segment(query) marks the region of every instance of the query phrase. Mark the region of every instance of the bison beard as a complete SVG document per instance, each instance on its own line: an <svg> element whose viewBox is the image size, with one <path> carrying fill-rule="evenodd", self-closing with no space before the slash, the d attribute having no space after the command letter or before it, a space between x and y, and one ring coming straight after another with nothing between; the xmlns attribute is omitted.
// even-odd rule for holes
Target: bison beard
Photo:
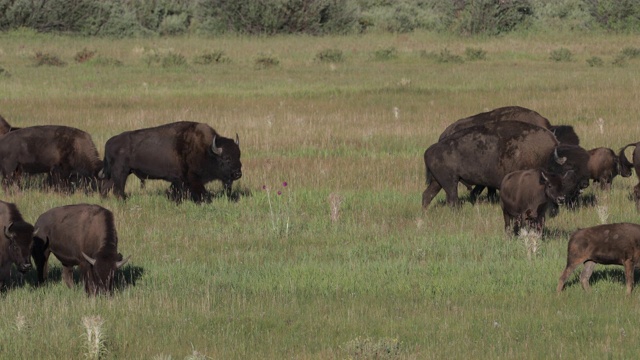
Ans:
<svg viewBox="0 0 640 360"><path fill-rule="evenodd" d="M105 155L100 176L110 182L115 196L126 199L125 188L127 177L132 173L142 179L161 179L171 183L169 193L174 200L180 201L186 192L194 202L201 202L207 199L208 193L204 187L210 181L219 180L223 183L225 191L230 196L232 182L242 177L240 157L239 139L237 135L235 140L218 135L215 130L203 123L189 122L176 122L160 126L125 132L109 139L105 146ZM104 196L109 189L105 187Z"/></svg>

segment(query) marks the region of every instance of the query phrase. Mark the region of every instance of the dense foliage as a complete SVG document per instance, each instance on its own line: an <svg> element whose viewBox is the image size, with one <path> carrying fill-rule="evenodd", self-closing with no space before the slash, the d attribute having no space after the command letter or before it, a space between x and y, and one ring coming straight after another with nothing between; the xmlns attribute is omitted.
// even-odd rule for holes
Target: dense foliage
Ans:
<svg viewBox="0 0 640 360"><path fill-rule="evenodd" d="M640 32L640 2L633 0L363 0L253 0L247 1L225 0L78 0L0 0L0 31L24 27L43 32L59 32L116 37L159 35L177 35L187 33L212 35L224 33L259 34L281 34L302 33L316 35L354 33L374 30L394 32L409 32L415 29L422 29L466 35L484 34L495 35L521 29L546 30L601 30L621 32Z"/></svg>

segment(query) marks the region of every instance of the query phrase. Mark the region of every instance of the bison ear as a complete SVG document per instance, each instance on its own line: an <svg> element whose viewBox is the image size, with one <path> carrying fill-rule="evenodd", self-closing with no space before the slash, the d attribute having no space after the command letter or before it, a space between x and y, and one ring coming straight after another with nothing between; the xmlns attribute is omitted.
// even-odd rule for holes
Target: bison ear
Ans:
<svg viewBox="0 0 640 360"><path fill-rule="evenodd" d="M211 147L212 152L216 155L221 156L222 154L222 148L216 147L216 140L217 136L215 135L214 135Z"/></svg>
<svg viewBox="0 0 640 360"><path fill-rule="evenodd" d="M7 239L11 239L13 237L14 233L10 231L10 229L13 224L13 222L12 222L8 224L10 225L4 227L4 235L5 235Z"/></svg>
<svg viewBox="0 0 640 360"><path fill-rule="evenodd" d="M95 265L96 260L90 257L86 254L83 252L81 252L83 257L93 266Z"/></svg>

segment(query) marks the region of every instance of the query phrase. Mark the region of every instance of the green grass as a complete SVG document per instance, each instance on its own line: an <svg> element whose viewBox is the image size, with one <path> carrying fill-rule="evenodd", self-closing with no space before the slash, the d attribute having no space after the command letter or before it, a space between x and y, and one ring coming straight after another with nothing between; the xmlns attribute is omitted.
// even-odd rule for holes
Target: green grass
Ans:
<svg viewBox="0 0 640 360"><path fill-rule="evenodd" d="M566 261L566 237L577 228L599 224L598 206L607 206L608 222L639 221L630 193L637 180L616 178L610 195L590 187L585 195L597 200L572 211L564 209L547 223L548 234L530 257L522 239L505 237L500 206L484 201L452 210L444 205L444 193L439 194L427 212L421 211L421 194L425 187L424 150L455 120L500 106L519 105L534 109L555 124L573 124L587 150L601 145L615 149L639 139L637 88L640 62L630 56L623 68L611 62L634 41L632 36L508 36L497 39L454 38L424 33L341 37L264 37L170 38L112 40L11 33L0 34L0 67L12 75L0 78L0 113L13 125L63 124L89 131L101 152L107 139L120 132L180 120L204 121L229 138L239 133L244 177L233 186L244 194L237 203L216 197L210 204L172 203L163 195L169 184L150 180L144 190L133 176L127 183L128 201L82 194L66 195L29 190L1 197L18 205L28 222L53 206L83 202L98 203L114 211L122 253L133 257L120 274L114 297L87 298L80 285L70 291L60 280L61 266L54 260L48 285L36 288L34 271L1 295L0 357L17 359L89 357L83 318L100 315L103 322L102 358L163 359L203 358L246 359L400 358L404 359L479 358L633 358L636 352L638 295L625 296L622 267L597 267L592 280L593 293L585 294L573 276L560 297L554 291ZM454 55L471 48L486 52L485 60L440 63L423 55L448 49ZM56 54L67 66L33 66L35 53ZM193 61L211 49L225 55L224 63L206 66ZM109 63L76 62L72 59L85 48ZM553 62L548 55L559 47L571 51L573 62ZM316 56L327 49L342 53L342 61L318 62ZM148 65L149 53L170 58L176 66ZM257 69L255 60L265 53L279 65ZM395 49L393 57L373 62L371 56L381 49ZM603 66L589 66L588 59L602 58ZM213 182L208 188L219 193L221 185Z"/></svg>

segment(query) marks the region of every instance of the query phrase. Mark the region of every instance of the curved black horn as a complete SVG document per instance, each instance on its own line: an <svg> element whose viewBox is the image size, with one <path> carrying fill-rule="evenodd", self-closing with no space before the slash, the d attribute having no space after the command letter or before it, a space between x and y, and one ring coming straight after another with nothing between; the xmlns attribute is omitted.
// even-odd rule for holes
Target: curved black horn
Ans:
<svg viewBox="0 0 640 360"><path fill-rule="evenodd" d="M238 133L236 133L235 144L239 146L239 138Z"/></svg>
<svg viewBox="0 0 640 360"><path fill-rule="evenodd" d="M557 152L557 146L554 151L554 159L559 165L563 165L566 162L567 158L565 157L559 157L558 153Z"/></svg>
<svg viewBox="0 0 640 360"><path fill-rule="evenodd" d="M86 254L83 252L81 252L83 257L89 262L92 266L95 265L96 260L90 257Z"/></svg>
<svg viewBox="0 0 640 360"><path fill-rule="evenodd" d="M221 155L222 153L222 148L217 148L215 144L217 136L215 135L214 135L211 147L212 152L217 155Z"/></svg>

